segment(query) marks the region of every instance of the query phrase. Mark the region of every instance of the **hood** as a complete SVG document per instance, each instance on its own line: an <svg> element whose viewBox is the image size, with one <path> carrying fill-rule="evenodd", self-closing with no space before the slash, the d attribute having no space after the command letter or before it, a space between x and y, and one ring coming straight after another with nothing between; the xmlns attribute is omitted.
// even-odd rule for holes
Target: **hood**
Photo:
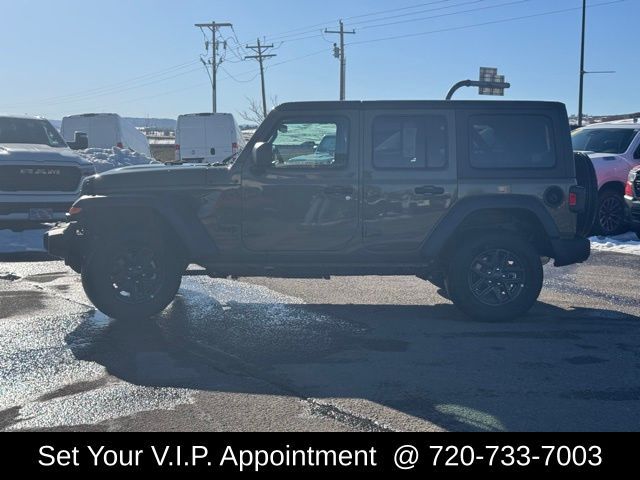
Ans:
<svg viewBox="0 0 640 480"><path fill-rule="evenodd" d="M581 151L578 153L583 153L587 155L593 160L597 160L612 161L618 159L620 156L616 154L610 153L598 153L590 151Z"/></svg>
<svg viewBox="0 0 640 480"><path fill-rule="evenodd" d="M92 177L88 180L91 184L90 192L98 194L110 192L128 192L137 193L145 191L154 191L161 190L165 192L171 190L191 187L195 188L214 185L227 185L232 183L230 169L198 164L182 165L147 164L114 169Z"/></svg>
<svg viewBox="0 0 640 480"><path fill-rule="evenodd" d="M24 163L29 162L37 162L61 164L69 164L90 165L89 161L74 152L68 148L52 147L47 145L35 144L0 144L0 162Z"/></svg>

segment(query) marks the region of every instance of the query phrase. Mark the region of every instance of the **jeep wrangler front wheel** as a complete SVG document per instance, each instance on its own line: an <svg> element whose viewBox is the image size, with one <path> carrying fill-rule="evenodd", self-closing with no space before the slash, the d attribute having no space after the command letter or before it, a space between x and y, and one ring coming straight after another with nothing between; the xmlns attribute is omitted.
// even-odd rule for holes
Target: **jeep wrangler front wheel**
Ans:
<svg viewBox="0 0 640 480"><path fill-rule="evenodd" d="M171 303L180 286L183 270L183 263L178 257L159 236L133 232L121 235L113 235L96 242L89 257L82 267L82 282L86 295L99 310L115 319L132 320L145 319L162 311Z"/></svg>
<svg viewBox="0 0 640 480"><path fill-rule="evenodd" d="M450 298L457 307L471 317L482 320L505 320L517 317L525 313L533 306L541 291L543 279L543 273L541 261L533 246L519 237L509 234L487 234L471 239L462 245L450 263L447 281L447 287Z"/></svg>

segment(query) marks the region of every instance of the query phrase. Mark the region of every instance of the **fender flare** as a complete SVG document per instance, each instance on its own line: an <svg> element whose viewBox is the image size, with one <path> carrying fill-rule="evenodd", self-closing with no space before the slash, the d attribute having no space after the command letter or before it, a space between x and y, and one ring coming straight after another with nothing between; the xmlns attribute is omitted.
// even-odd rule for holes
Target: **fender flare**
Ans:
<svg viewBox="0 0 640 480"><path fill-rule="evenodd" d="M542 225L548 238L552 241L559 238L560 234L556 224L544 205L539 199L527 195L507 194L497 194L493 195L487 195L467 197L455 203L448 212L437 224L423 243L421 250L424 258L437 259L464 220L470 215L478 211L490 209L513 210L525 210L536 216Z"/></svg>
<svg viewBox="0 0 640 480"><path fill-rule="evenodd" d="M99 209L127 209L144 208L152 210L165 221L185 247L190 258L194 259L219 255L219 250L214 241L207 232L197 216L197 211L191 208L178 198L164 195L160 196L145 194L126 194L128 195L88 196L83 196L75 202L74 206L82 209L80 220L86 217L91 218L91 211Z"/></svg>

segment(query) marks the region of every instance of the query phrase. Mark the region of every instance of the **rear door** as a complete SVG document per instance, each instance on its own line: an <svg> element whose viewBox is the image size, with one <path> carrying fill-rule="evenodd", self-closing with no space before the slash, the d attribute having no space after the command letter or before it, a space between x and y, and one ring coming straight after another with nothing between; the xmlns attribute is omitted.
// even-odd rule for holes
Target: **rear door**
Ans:
<svg viewBox="0 0 640 480"><path fill-rule="evenodd" d="M415 110L371 109L364 112L364 165L363 178L364 198L363 209L364 231L364 245L369 251L406 253L418 250L429 233L450 207L457 195L456 150L454 130L454 114L452 110Z"/></svg>
<svg viewBox="0 0 640 480"><path fill-rule="evenodd" d="M206 152L205 161L212 163L220 162L230 156L232 152L232 119L229 115L223 114L212 115L207 121L205 134L206 142Z"/></svg>
<svg viewBox="0 0 640 480"><path fill-rule="evenodd" d="M195 116L186 116L181 119L179 129L179 140L181 160L188 163L201 163L205 161L207 148L206 147L206 138L205 133L206 129L207 117Z"/></svg>

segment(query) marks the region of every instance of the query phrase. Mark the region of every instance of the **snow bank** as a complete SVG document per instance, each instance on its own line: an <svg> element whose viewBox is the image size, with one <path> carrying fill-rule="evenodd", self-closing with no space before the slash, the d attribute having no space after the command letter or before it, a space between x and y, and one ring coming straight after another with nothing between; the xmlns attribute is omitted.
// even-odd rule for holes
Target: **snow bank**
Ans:
<svg viewBox="0 0 640 480"><path fill-rule="evenodd" d="M34 252L40 252L44 251L43 240L43 236L48 228L27 230L20 232L16 232L6 229L0 230L0 253Z"/></svg>
<svg viewBox="0 0 640 480"><path fill-rule="evenodd" d="M613 237L590 237L592 250L608 251L610 252L640 255L640 242L637 235L629 231L628 233Z"/></svg>
<svg viewBox="0 0 640 480"><path fill-rule="evenodd" d="M94 164L98 173L104 172L115 168L154 163L160 163L153 159L137 152L132 151L128 149L122 149L114 147L110 149L96 148L91 148L84 150L80 150L76 152Z"/></svg>

